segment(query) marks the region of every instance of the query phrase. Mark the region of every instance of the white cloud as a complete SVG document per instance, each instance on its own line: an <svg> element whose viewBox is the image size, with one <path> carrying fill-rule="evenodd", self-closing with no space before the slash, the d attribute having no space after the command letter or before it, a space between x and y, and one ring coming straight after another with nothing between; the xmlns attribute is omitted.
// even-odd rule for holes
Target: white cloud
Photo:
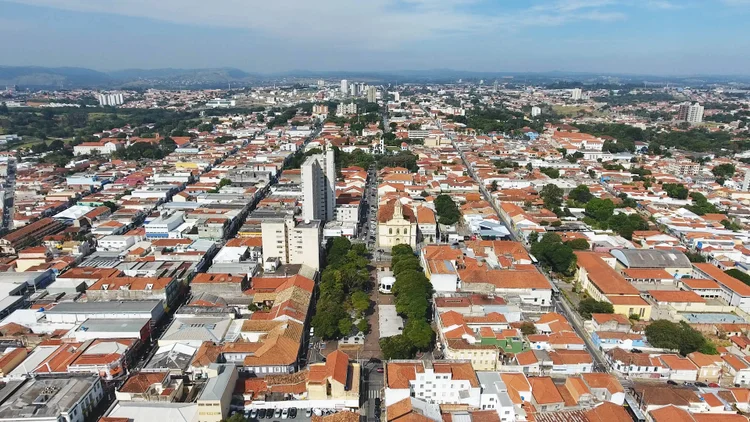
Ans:
<svg viewBox="0 0 750 422"><path fill-rule="evenodd" d="M105 13L151 19L182 24L249 29L262 36L306 45L337 46L355 46L364 50L388 50L410 43L451 36L460 33L480 35L487 37L502 36L504 30L517 30L538 25L551 26L583 21L611 21L625 18L622 13L611 10L615 0L558 0L520 9L516 7L489 15L468 11L466 6L481 6L498 0L318 0L279 0L273 1L245 0L10 0L18 3L83 12Z"/></svg>
<svg viewBox="0 0 750 422"><path fill-rule="evenodd" d="M652 9L667 10L677 10L685 8L685 5L681 3L676 3L671 1L663 0L651 0L646 3L647 7Z"/></svg>

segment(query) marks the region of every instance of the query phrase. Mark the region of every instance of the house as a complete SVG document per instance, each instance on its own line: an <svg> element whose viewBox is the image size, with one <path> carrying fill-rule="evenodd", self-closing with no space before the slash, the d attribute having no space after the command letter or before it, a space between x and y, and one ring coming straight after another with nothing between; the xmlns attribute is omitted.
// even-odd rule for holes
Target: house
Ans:
<svg viewBox="0 0 750 422"><path fill-rule="evenodd" d="M357 407L359 402L360 384L360 365L357 363L350 363L348 355L338 350L326 355L326 362L310 365L307 383L307 394L309 400L329 400L349 402L354 405L352 407Z"/></svg>
<svg viewBox="0 0 750 422"><path fill-rule="evenodd" d="M723 366L728 374L733 377L732 385L739 385L745 387L750 384L750 363L746 357L730 353L720 357L723 361Z"/></svg>
<svg viewBox="0 0 750 422"><path fill-rule="evenodd" d="M677 381L696 381L699 368L690 359L672 354L658 356L663 364L669 371L669 379Z"/></svg>
<svg viewBox="0 0 750 422"><path fill-rule="evenodd" d="M614 331L627 333L631 331L631 324L629 319L625 316L621 314L605 314L593 313L591 316L592 328L596 331Z"/></svg>
<svg viewBox="0 0 750 422"><path fill-rule="evenodd" d="M550 377L532 377L528 379L531 389L531 402L539 412L552 412L561 410L565 407L565 402L556 386Z"/></svg>
<svg viewBox="0 0 750 422"><path fill-rule="evenodd" d="M709 355L698 352L694 352L687 355L687 356L698 368L697 380L705 382L716 382L720 379L723 363L722 358L717 355Z"/></svg>

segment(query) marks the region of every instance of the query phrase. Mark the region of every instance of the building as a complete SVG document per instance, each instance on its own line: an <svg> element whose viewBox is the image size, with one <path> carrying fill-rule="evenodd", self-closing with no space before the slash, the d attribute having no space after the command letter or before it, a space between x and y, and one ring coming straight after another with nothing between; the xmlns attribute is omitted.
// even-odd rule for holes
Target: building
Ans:
<svg viewBox="0 0 750 422"><path fill-rule="evenodd" d="M198 422L219 422L228 418L233 394L238 377L237 369L235 365L210 364L209 367L216 371L216 376L210 377L197 399L198 411Z"/></svg>
<svg viewBox="0 0 750 422"><path fill-rule="evenodd" d="M88 375L84 376L58 376L11 381L3 387L0 405L0 421L7 421L32 420L36 422L82 422L89 417L104 396L101 378L97 375Z"/></svg>
<svg viewBox="0 0 750 422"><path fill-rule="evenodd" d="M348 94L349 90L349 84L347 80L346 79L342 79L340 83L340 87L341 93L345 95Z"/></svg>
<svg viewBox="0 0 750 422"><path fill-rule="evenodd" d="M336 201L335 194L336 172L334 154L333 148L328 148L324 154L317 154L309 156L304 162L301 167L301 176L303 195L303 218L306 220L320 220L324 222L333 220Z"/></svg>
<svg viewBox="0 0 750 422"><path fill-rule="evenodd" d="M51 218L43 218L39 220L11 232L0 238L0 253L5 254L15 254L17 250L40 242L46 236L55 234L61 231L66 227L63 223Z"/></svg>
<svg viewBox="0 0 750 422"><path fill-rule="evenodd" d="M119 140L111 138L106 138L93 142L84 142L74 146L74 155L78 156L81 155L89 155L93 154L108 155L123 148L123 144Z"/></svg>
<svg viewBox="0 0 750 422"><path fill-rule="evenodd" d="M367 90L367 99L368 103L375 103L377 100L377 91L376 87L372 86L369 86Z"/></svg>
<svg viewBox="0 0 750 422"><path fill-rule="evenodd" d="M700 123L702 122L704 110L704 107L697 102L691 105L691 104L687 102L679 105L677 120L682 121L686 121L693 124Z"/></svg>
<svg viewBox="0 0 750 422"><path fill-rule="evenodd" d="M465 361L436 361L432 362L414 361L392 361L386 364L385 377L385 403L387 407L404 399L411 397L433 404L460 404L476 408L480 408L481 392L481 387L474 369L470 363Z"/></svg>
<svg viewBox="0 0 750 422"><path fill-rule="evenodd" d="M179 227L185 222L184 217L184 212L180 211L170 213L165 213L145 225L146 237L150 239L157 238L169 238L178 236L173 231Z"/></svg>
<svg viewBox="0 0 750 422"><path fill-rule="evenodd" d="M228 108L233 107L237 104L235 100L228 100L215 98L211 100L206 103L206 106L212 108Z"/></svg>
<svg viewBox="0 0 750 422"><path fill-rule="evenodd" d="M571 90L571 98L573 101L577 101L582 99L583 97L583 93L581 88L575 88Z"/></svg>
<svg viewBox="0 0 750 422"><path fill-rule="evenodd" d="M531 115L532 117L536 117L542 114L542 111L540 107L534 106L531 109Z"/></svg>
<svg viewBox="0 0 750 422"><path fill-rule="evenodd" d="M378 210L377 243L378 247L389 249L400 244L407 244L416 250L418 234L418 223L416 214L413 208L407 205L402 204L399 199L393 199L380 206Z"/></svg>
<svg viewBox="0 0 750 422"><path fill-rule="evenodd" d="M124 102L124 98L122 93L116 93L112 94L99 94L98 99L100 106L113 106L122 105Z"/></svg>
<svg viewBox="0 0 750 422"><path fill-rule="evenodd" d="M352 102L352 103L347 104L343 103L339 103L337 107L336 115L339 116L357 114L358 108L357 109L357 104Z"/></svg>
<svg viewBox="0 0 750 422"><path fill-rule="evenodd" d="M354 405L351 407L357 407L359 402L360 384L360 365L357 363L349 363L349 356L342 352L337 350L327 355L325 363L310 364L307 384L308 400L333 400L349 402Z"/></svg>
<svg viewBox="0 0 750 422"><path fill-rule="evenodd" d="M328 105L322 104L315 104L312 109L312 113L313 115L322 116L327 116L329 112L329 108Z"/></svg>
<svg viewBox="0 0 750 422"><path fill-rule="evenodd" d="M297 221L290 217L280 219L266 219L261 222L263 253L264 263L277 258L280 264L304 264L316 270L320 269L320 255L322 228L320 220Z"/></svg>
<svg viewBox="0 0 750 422"><path fill-rule="evenodd" d="M180 293L181 282L175 277L112 277L110 278L103 278L96 282L87 289L86 293L88 300L92 301L151 300L163 300L166 306L171 306L176 300Z"/></svg>
<svg viewBox="0 0 750 422"><path fill-rule="evenodd" d="M588 252L576 251L577 261L577 281L581 286L593 299L612 303L615 313L627 316L638 315L641 320L650 320L651 306L640 296L640 292L628 282L611 266L604 259L613 260L611 256L601 254L594 252Z"/></svg>

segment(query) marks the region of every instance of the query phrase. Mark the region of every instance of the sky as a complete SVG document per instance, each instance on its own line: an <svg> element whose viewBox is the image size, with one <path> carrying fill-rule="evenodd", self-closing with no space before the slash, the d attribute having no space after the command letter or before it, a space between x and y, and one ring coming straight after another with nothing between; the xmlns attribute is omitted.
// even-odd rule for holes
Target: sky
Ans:
<svg viewBox="0 0 750 422"><path fill-rule="evenodd" d="M299 70L338 71L377 71L443 69L508 72L538 72L555 71L671 75L714 74L750 75L750 30L746 29L750 11L750 0L274 0L0 0L0 65L76 66L102 70L137 68L199 68L232 67L251 72L269 73Z"/></svg>

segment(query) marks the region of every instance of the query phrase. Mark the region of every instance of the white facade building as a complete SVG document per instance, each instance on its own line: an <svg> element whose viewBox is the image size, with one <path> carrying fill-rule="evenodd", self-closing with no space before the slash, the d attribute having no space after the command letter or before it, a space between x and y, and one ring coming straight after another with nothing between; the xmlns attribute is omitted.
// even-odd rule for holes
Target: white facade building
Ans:
<svg viewBox="0 0 750 422"><path fill-rule="evenodd" d="M303 218L306 220L320 220L324 222L333 220L335 207L335 188L336 174L334 152L332 148L328 148L324 154L316 154L307 158L301 167L301 176L303 196Z"/></svg>
<svg viewBox="0 0 750 422"><path fill-rule="evenodd" d="M264 262L277 257L282 264L301 264L306 265L316 270L320 269L321 225L319 220L309 220L302 222L296 222L293 218L289 217L284 219L268 219L261 222L263 254Z"/></svg>

